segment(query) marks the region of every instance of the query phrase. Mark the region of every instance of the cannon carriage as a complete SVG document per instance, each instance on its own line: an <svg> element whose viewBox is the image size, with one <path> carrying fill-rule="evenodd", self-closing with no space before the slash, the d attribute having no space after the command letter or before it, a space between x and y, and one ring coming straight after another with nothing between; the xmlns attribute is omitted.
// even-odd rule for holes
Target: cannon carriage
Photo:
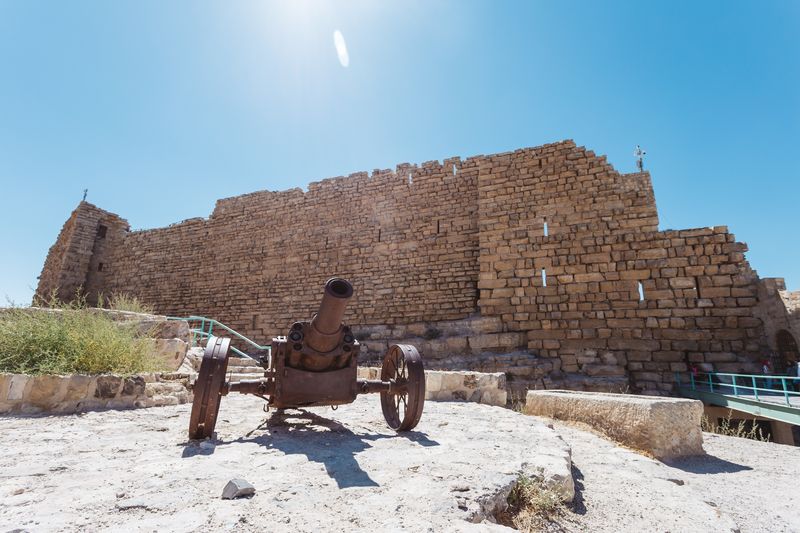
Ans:
<svg viewBox="0 0 800 533"><path fill-rule="evenodd" d="M357 379L357 368L360 345L350 328L342 322L346 306L353 294L353 285L343 278L331 278L326 282L318 311L310 321L294 322L285 336L272 338L269 355L258 360L265 371L263 378L236 382L226 382L230 338L211 336L208 340L194 388L194 397L190 419L189 438L196 439L211 437L214 431L222 397L232 392L255 395L264 399L269 407L278 409L320 406L336 406L353 402L359 394L379 393L382 411L389 426L397 431L412 430L420 420L424 406L425 384L423 360L413 345L399 344L391 346L384 357L379 380Z"/></svg>

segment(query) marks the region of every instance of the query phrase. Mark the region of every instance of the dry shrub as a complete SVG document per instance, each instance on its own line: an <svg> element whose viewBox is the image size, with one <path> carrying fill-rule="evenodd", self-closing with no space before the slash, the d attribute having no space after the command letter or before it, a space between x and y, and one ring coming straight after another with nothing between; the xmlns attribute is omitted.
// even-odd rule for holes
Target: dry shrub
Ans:
<svg viewBox="0 0 800 533"><path fill-rule="evenodd" d="M712 423L708 416L704 414L701 423L701 430L721 435L741 438L745 438L762 442L770 442L769 436L764 435L760 427L753 420L751 426L747 428L747 421L741 420L734 422L730 415L725 418L721 418L717 424Z"/></svg>
<svg viewBox="0 0 800 533"><path fill-rule="evenodd" d="M118 311L124 311L147 314L153 314L154 311L152 307L142 302L135 297L124 293L112 295L108 302L108 309Z"/></svg>
<svg viewBox="0 0 800 533"><path fill-rule="evenodd" d="M163 370L163 364L153 355L150 342L146 334L140 332L135 323L115 321L110 315L87 308L85 299L79 298L71 303L62 303L53 296L45 302L34 302L51 309L38 309L13 307L0 311L0 372L35 374L65 374L80 373L91 374L110 373L127 374Z"/></svg>
<svg viewBox="0 0 800 533"><path fill-rule="evenodd" d="M538 479L520 475L516 483L509 494L507 510L498 517L498 521L502 524L524 532L534 532L543 530L556 517L563 512L565 508L558 493L546 486L542 481Z"/></svg>

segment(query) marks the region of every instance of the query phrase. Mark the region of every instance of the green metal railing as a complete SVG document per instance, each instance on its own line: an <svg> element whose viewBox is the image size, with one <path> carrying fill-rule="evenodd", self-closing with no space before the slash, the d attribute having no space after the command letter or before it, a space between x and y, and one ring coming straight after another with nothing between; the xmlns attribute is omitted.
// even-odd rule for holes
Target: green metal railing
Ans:
<svg viewBox="0 0 800 533"><path fill-rule="evenodd" d="M682 382L680 373L676 373L676 381L679 388L687 387L694 391L703 391L738 397L743 397L760 401L780 402L781 395L786 405L800 407L800 393L797 389L797 385L800 384L800 377L772 375L759 375L710 372L697 372L689 375L688 383Z"/></svg>
<svg viewBox="0 0 800 533"><path fill-rule="evenodd" d="M263 346L243 335L226 325L216 320L205 317L195 315L187 317L167 317L168 320L183 320L189 322L190 331L192 335L191 340L191 345L196 347L198 339L206 339L211 336L216 328L217 332L221 330L231 336L240 340L247 345L251 346L258 351L265 351L270 355L270 345ZM232 345L230 349L239 356L248 358L255 359L250 355Z"/></svg>
<svg viewBox="0 0 800 533"><path fill-rule="evenodd" d="M675 374L677 390L683 396L700 400L706 404L725 407L754 415L795 425L800 425L800 377L772 375L737 374L713 372L699 372L690 374Z"/></svg>

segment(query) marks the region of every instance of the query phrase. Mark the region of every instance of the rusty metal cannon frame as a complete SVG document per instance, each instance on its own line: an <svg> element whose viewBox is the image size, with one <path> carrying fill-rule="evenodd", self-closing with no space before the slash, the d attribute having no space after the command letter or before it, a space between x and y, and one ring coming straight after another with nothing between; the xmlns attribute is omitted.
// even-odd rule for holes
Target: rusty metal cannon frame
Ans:
<svg viewBox="0 0 800 533"><path fill-rule="evenodd" d="M310 321L294 323L286 336L273 337L269 356L259 360L266 371L261 379L226 382L230 338L210 336L208 340L194 388L194 396L189 427L189 437L195 440L213 436L222 397L232 392L256 395L267 401L269 406L279 409L318 406L336 406L353 402L359 394L379 393L382 411L389 426L397 431L409 431L418 424L424 407L425 389L424 364L415 346L403 344L392 345L384 357L379 380L357 379L357 367L360 345L350 328L342 323L345 308L353 293L352 284L341 278L331 278L326 282L318 313Z"/></svg>

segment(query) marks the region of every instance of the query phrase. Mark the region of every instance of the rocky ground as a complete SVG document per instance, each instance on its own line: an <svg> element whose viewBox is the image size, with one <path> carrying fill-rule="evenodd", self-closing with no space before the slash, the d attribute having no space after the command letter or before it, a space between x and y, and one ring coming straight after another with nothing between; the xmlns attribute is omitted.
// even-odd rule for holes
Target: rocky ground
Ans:
<svg viewBox="0 0 800 533"><path fill-rule="evenodd" d="M232 395L222 401L217 441L197 444L186 441L190 405L123 411L109 411L65 416L0 418L0 530L139 531L440 531L504 529L491 523L475 524L490 516L497 504L503 502L519 472L541 473L569 492L572 488L568 446L543 422L502 408L463 403L427 402L422 421L414 432L398 436L384 424L378 396L364 397L335 411L325 408L264 414L261 399ZM241 477L253 484L257 491L250 499L222 500L220 496L229 479Z"/></svg>
<svg viewBox="0 0 800 533"><path fill-rule="evenodd" d="M797 482L800 448L705 434L705 455L664 464L616 445L596 435L569 425L526 416L504 409L464 403L429 402L417 431L399 437L384 425L377 397L365 397L336 411L325 409L263 413L260 399L234 395L223 400L217 440L198 444L185 441L190 405L45 417L0 417L0 530L66 531L458 531L507 530L486 520L507 492L520 470L543 475L567 491L574 476L576 502L560 515L551 529L569 531L742 531L800 531L800 486ZM256 486L256 494L248 499L224 500L219 498L227 481L240 476Z"/></svg>
<svg viewBox="0 0 800 533"><path fill-rule="evenodd" d="M800 532L800 448L704 433L704 447L706 455L683 458L666 464L618 446L599 436L565 423L557 422L553 426L571 447L577 496L571 511L563 514L558 520L561 531L617 532L621 531L718 532Z"/></svg>

